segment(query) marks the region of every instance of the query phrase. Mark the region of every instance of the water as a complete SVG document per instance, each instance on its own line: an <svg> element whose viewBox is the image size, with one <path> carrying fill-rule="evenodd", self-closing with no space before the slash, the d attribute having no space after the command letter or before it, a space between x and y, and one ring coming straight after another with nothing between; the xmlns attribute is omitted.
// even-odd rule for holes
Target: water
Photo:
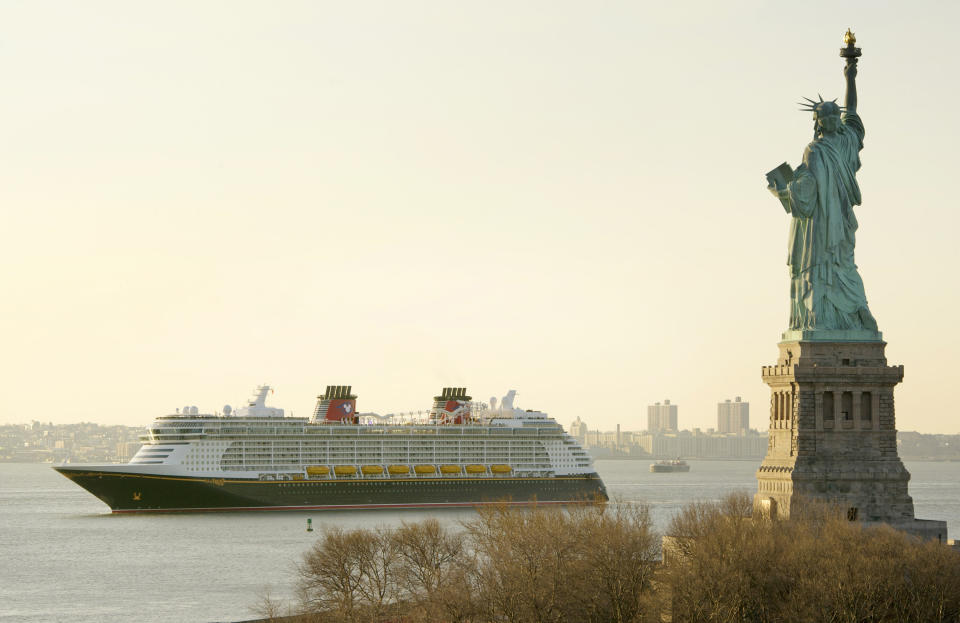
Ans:
<svg viewBox="0 0 960 623"><path fill-rule="evenodd" d="M294 565L321 532L306 533L306 518L312 516L315 529L329 523L345 527L392 525L434 516L451 525L474 516L471 510L253 513L142 515L112 515L101 502L43 464L0 464L0 622L44 621L96 622L134 619L145 623L157 621L237 621L254 617L250 609L267 588L275 597L288 597L295 578ZM755 491L757 461L691 461L691 473L650 474L647 461L597 461L597 467L613 499L649 502L654 523L662 529L677 510L690 501L716 499L735 490ZM960 463L907 463L913 477L910 488L919 518L947 520L952 532L960 531Z"/></svg>

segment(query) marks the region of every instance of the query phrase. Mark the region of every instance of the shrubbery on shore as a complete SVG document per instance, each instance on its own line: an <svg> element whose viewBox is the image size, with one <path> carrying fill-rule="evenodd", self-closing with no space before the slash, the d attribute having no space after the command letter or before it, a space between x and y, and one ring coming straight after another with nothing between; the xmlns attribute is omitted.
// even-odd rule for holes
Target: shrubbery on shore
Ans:
<svg viewBox="0 0 960 623"><path fill-rule="evenodd" d="M831 509L812 505L804 517L782 522L752 517L749 496L736 494L721 501L688 505L671 521L661 564L661 537L653 529L646 507L621 504L585 505L565 509L492 507L480 510L476 518L458 527L445 527L434 519L375 530L327 529L299 566L297 621L404 623L448 622L452 623L507 622L515 623L620 622L782 622L960 622L960 552L934 543L924 543L888 528L864 528L846 521ZM278 614L278 605L267 599L259 610L267 619Z"/></svg>

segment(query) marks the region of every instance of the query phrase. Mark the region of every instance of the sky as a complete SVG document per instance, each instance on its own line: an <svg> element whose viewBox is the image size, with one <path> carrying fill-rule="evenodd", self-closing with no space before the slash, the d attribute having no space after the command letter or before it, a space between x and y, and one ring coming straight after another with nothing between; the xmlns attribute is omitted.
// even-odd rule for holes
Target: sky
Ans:
<svg viewBox="0 0 960 623"><path fill-rule="evenodd" d="M644 430L647 405L667 399L678 405L681 428L716 427L716 403L738 396L751 403L751 425L765 430L770 391L761 381L760 366L773 364L788 318L787 215L766 189L765 173L785 160L795 166L812 135L812 118L795 104L803 97L843 98L842 35L851 26L863 51L858 77L859 111L866 127L856 256L872 312L885 336L889 363L905 365L905 380L896 390L898 429L960 434L949 388L956 384L959 212L954 188L957 160L957 2L807 2L459 2L439 1L82 3L0 0L0 263L0 325L2 336L0 424L39 421L140 425L186 404L207 412L242 403L258 383L275 386L270 404L307 416L326 385L353 385L359 410L383 413L425 409L444 386L462 386L481 401L516 388L519 407L545 410L566 425L579 416L592 429Z"/></svg>

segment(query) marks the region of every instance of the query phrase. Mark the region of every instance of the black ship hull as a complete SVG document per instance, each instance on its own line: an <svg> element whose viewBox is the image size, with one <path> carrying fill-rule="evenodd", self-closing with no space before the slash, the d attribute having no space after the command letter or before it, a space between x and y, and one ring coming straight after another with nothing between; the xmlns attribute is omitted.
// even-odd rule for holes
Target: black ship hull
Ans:
<svg viewBox="0 0 960 623"><path fill-rule="evenodd" d="M512 504L558 504L607 500L605 487L597 473L575 476L541 477L426 478L305 480L264 481L257 479L228 479L157 475L112 471L102 471L87 467L56 466L56 470L103 501L116 513L196 511L312 510L425 508L472 506L505 502Z"/></svg>

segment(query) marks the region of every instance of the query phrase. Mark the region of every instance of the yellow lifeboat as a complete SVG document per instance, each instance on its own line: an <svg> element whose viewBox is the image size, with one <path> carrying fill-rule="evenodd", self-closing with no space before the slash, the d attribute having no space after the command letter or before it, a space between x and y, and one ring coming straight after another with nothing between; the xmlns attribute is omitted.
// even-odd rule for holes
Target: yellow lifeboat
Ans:
<svg viewBox="0 0 960 623"><path fill-rule="evenodd" d="M446 474L457 474L461 473L461 467L458 465L447 464L449 465L441 465L440 468L441 473Z"/></svg>
<svg viewBox="0 0 960 623"><path fill-rule="evenodd" d="M484 465L476 464L472 464L470 465L466 465L465 469L466 469L467 473L471 474L475 474L486 473L486 468Z"/></svg>
<svg viewBox="0 0 960 623"><path fill-rule="evenodd" d="M325 466L306 466L306 473L310 476L324 476L329 475L330 471L329 467Z"/></svg>
<svg viewBox="0 0 960 623"><path fill-rule="evenodd" d="M379 475L383 473L383 467L379 465L365 465L361 467L362 474L367 475Z"/></svg>
<svg viewBox="0 0 960 623"><path fill-rule="evenodd" d="M388 472L393 475L401 475L408 474L410 470L407 465L390 465L388 468Z"/></svg>
<svg viewBox="0 0 960 623"><path fill-rule="evenodd" d="M413 467L416 474L431 474L436 473L436 467L433 465L417 465Z"/></svg>
<svg viewBox="0 0 960 623"><path fill-rule="evenodd" d="M334 473L339 476L348 475L355 475L357 470L355 466L351 465L339 465L334 467Z"/></svg>
<svg viewBox="0 0 960 623"><path fill-rule="evenodd" d="M509 465L501 464L495 464L491 466L491 472L495 474L508 474L513 470Z"/></svg>

